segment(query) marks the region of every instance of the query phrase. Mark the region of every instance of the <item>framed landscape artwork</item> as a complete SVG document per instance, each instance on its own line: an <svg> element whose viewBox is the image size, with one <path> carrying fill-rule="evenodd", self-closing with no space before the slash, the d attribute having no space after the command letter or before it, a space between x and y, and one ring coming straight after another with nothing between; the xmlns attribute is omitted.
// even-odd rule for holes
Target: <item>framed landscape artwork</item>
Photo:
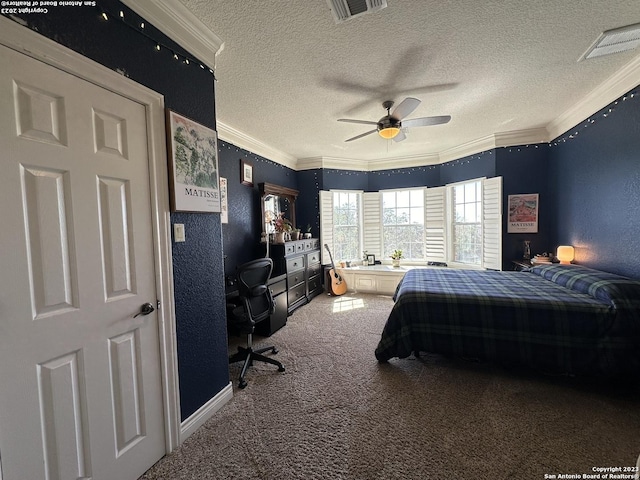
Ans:
<svg viewBox="0 0 640 480"><path fill-rule="evenodd" d="M538 233L538 216L539 194L518 194L518 195L508 195L508 233Z"/></svg>
<svg viewBox="0 0 640 480"><path fill-rule="evenodd" d="M167 135L168 143L171 204L172 211L197 212L221 212L218 160L217 139L216 131L167 109Z"/></svg>

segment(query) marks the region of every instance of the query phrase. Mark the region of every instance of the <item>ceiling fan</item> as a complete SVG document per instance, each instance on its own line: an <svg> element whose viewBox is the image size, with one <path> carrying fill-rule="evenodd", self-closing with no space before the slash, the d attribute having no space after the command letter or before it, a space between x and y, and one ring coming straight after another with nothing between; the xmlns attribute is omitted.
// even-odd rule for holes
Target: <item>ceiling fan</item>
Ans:
<svg viewBox="0 0 640 480"><path fill-rule="evenodd" d="M391 99L383 102L382 106L387 110L387 114L376 122L372 121L351 119L337 119L341 122L376 125L377 128L348 139L344 142L349 142L364 137L373 133L378 132L381 137L387 139L392 139L397 142L404 140L406 137L404 133L401 129L409 127L426 126L444 124L450 122L451 116L437 116L425 117L403 120L407 116L413 112L418 107L421 102L420 100L412 97L406 97L390 114L390 110L394 103Z"/></svg>

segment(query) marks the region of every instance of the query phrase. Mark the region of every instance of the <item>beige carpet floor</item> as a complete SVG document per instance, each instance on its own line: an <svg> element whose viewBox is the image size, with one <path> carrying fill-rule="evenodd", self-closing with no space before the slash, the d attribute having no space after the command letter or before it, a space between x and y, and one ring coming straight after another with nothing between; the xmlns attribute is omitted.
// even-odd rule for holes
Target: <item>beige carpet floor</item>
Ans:
<svg viewBox="0 0 640 480"><path fill-rule="evenodd" d="M256 336L256 344L275 344L281 352L275 356L286 365L286 372L279 374L274 366L256 363L247 373L248 386L242 390L236 389L240 363L229 366L234 385L234 398L177 450L161 460L141 478L145 480L214 479L530 479L546 479L545 474L592 474L594 467L633 467L640 452L640 409L638 379L631 379L625 384L561 377L544 376L533 372L430 355L378 364L373 354L392 303L391 297L350 293L342 297L320 296L294 313L285 327L266 340ZM229 348L233 350L243 340L232 337Z"/></svg>

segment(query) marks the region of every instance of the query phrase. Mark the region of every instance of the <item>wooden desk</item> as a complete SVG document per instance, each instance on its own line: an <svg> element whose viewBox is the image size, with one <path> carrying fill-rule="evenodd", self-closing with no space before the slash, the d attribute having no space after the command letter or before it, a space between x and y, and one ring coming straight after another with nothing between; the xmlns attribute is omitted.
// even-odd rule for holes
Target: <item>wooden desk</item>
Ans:
<svg viewBox="0 0 640 480"><path fill-rule="evenodd" d="M262 336L269 336L281 328L286 325L288 314L286 279L286 275L281 275L276 277L271 277L267 283L270 289L275 302L275 312L266 319L260 322L255 325L255 333ZM230 310L238 306L239 295L238 290L232 287L226 291L227 310L227 315L232 315Z"/></svg>

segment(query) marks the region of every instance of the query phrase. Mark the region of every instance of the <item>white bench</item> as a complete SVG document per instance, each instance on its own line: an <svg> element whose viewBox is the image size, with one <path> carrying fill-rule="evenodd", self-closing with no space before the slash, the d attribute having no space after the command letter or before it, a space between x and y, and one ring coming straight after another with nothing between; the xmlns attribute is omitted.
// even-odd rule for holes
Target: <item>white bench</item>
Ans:
<svg viewBox="0 0 640 480"><path fill-rule="evenodd" d="M378 293L392 295L395 291L398 284L408 270L412 268L426 268L409 266L393 267L390 265L374 265L372 266L360 266L341 268L336 269L346 283L349 291L358 292Z"/></svg>
<svg viewBox="0 0 640 480"><path fill-rule="evenodd" d="M408 270L413 269L438 268L479 269L477 267L458 265L449 265L449 267L408 265L397 267L385 264L380 264L376 265L368 266L337 267L336 270L346 282L348 291L374 293L393 295L400 281Z"/></svg>

